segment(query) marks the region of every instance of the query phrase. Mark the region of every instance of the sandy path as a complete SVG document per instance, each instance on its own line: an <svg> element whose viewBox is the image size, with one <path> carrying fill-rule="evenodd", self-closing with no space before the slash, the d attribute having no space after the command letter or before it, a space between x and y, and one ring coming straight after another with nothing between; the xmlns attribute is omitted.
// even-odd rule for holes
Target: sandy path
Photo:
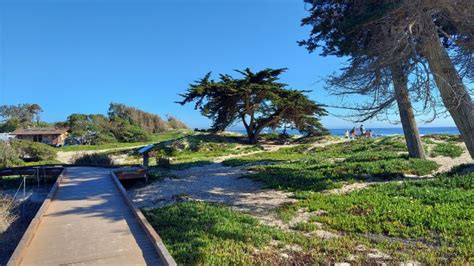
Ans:
<svg viewBox="0 0 474 266"><path fill-rule="evenodd" d="M455 145L457 145L463 148L464 152L460 157L454 158L447 157L443 156L439 156L432 158L428 158L431 160L437 162L440 166L440 168L434 173L441 173L449 171L453 167L461 164L474 163L474 161L471 157L467 150L465 143L459 143Z"/></svg>
<svg viewBox="0 0 474 266"><path fill-rule="evenodd" d="M56 159L62 163L63 163L67 164L72 163L73 159L80 156L88 154L103 153L112 151L129 150L135 149L138 148L142 147L145 145L141 145L139 146L135 146L123 148L115 148L98 150L94 150L74 151L61 151L57 152L57 156ZM122 159L117 159L120 160Z"/></svg>
<svg viewBox="0 0 474 266"><path fill-rule="evenodd" d="M201 167L195 167L180 171L171 171L176 178L156 182L142 188L129 190L129 193L136 205L143 208L159 207L174 203L181 200L194 200L223 203L242 211L263 215L267 213L272 209L284 203L293 202L294 200L290 199L291 193L284 192L270 189L263 189L260 183L251 180L246 178L240 178L245 172L242 167L226 167L219 163L215 163Z"/></svg>
<svg viewBox="0 0 474 266"><path fill-rule="evenodd" d="M245 178L240 177L247 173L245 166L233 167L225 167L221 162L225 160L264 152L276 151L282 148L297 146L296 145L264 145L264 150L252 152L244 154L230 155L215 158L213 164L181 170L173 171L170 174L176 178L170 178L154 183L142 188L132 189L128 191L136 206L147 208L160 207L180 201L185 200L194 200L223 203L236 209L247 212L264 219L274 219L271 210L285 203L296 202L291 198L292 193L269 189L264 189L261 183ZM343 140L315 144L312 146L321 147L344 141Z"/></svg>

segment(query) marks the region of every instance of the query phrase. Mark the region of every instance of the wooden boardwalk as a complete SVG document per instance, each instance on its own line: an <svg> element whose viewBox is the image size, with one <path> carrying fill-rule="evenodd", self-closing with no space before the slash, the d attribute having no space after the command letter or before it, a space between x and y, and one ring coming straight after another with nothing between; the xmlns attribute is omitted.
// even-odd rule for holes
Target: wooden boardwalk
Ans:
<svg viewBox="0 0 474 266"><path fill-rule="evenodd" d="M67 168L67 173L63 177L54 198L44 213L31 241L22 252L20 264L25 265L164 265L163 261L152 242L129 206L114 181L109 169L86 167Z"/></svg>

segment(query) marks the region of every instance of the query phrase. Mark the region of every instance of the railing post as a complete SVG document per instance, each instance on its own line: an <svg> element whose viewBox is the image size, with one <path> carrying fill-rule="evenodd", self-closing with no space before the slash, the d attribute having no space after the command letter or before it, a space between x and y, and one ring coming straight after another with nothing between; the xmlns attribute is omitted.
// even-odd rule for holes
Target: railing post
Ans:
<svg viewBox="0 0 474 266"><path fill-rule="evenodd" d="M20 178L23 178L23 200L27 199L26 198L26 176L22 176L20 173Z"/></svg>

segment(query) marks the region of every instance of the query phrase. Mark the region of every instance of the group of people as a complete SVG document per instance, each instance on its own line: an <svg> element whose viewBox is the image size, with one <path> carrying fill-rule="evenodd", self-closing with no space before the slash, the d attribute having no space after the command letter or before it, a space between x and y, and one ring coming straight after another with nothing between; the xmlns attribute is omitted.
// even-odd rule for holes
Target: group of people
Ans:
<svg viewBox="0 0 474 266"><path fill-rule="evenodd" d="M372 138L373 136L372 130L365 130L364 126L362 124L359 128L359 130L356 129L356 127L353 127L352 130L346 130L345 135L345 137L351 139L356 139L357 137L361 138L360 137Z"/></svg>

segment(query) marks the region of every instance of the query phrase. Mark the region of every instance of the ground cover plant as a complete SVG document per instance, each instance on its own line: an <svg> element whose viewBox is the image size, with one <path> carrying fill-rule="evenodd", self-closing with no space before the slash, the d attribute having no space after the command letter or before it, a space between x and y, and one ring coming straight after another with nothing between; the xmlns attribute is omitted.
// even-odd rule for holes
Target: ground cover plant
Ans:
<svg viewBox="0 0 474 266"><path fill-rule="evenodd" d="M442 175L433 180L419 181L408 181L401 183L392 183L384 184L343 195L308 192L297 192L296 197L300 200L296 205L281 207L280 216L284 219L291 219L295 214L297 210L302 208L312 212L324 210L324 215L314 215L307 221L297 226L300 230L311 232L317 228L314 223L322 223L325 227L347 234L352 234L390 239L391 242L407 242L420 247L420 251L414 255L417 260L430 264L447 264L451 263L460 264L474 262L474 254L473 250L474 220L474 172L463 175Z"/></svg>
<svg viewBox="0 0 474 266"><path fill-rule="evenodd" d="M361 140L330 145L325 147L311 147L311 145L299 145L294 147L282 149L274 152L262 153L229 160L224 162L225 165L233 166L247 164L254 165L249 167L251 173L245 176L262 182L269 188L297 190L307 190L320 191L328 189L341 187L344 183L360 180L377 179L388 180L408 174L419 175L426 175L437 169L438 165L434 162L427 160L409 158L405 153L406 149L401 138L394 137L371 140Z"/></svg>
<svg viewBox="0 0 474 266"><path fill-rule="evenodd" d="M462 142L461 136L460 135L444 134L430 134L422 137L422 139L426 141L427 140L443 141L450 142Z"/></svg>
<svg viewBox="0 0 474 266"><path fill-rule="evenodd" d="M403 139L398 137L366 139L323 146L318 144L296 144L273 151L264 151L223 161L226 166L241 166L251 170L247 177L263 182L267 187L292 191L297 202L285 205L275 210L276 218L288 224L289 229L266 225L267 221L217 204L187 201L161 208L145 210L145 215L160 234L175 259L182 264L330 264L338 262L349 262L357 264L378 263L382 261L389 264L413 260L428 264L462 264L474 262L473 246L474 198L474 174L464 171L473 166L465 166L450 173L429 179L403 178L403 174L426 175L437 169L438 165L433 161L408 158ZM370 181L372 185L360 190L349 192L328 193L329 189L338 188L352 182ZM320 230L336 236L325 239L319 236ZM185 154L192 154L193 149L188 149Z"/></svg>
<svg viewBox="0 0 474 266"><path fill-rule="evenodd" d="M202 202L190 202L179 203L174 205L156 209L143 210L147 219L160 235L171 254L178 264L187 265L242 265L257 264L261 265L290 264L325 264L346 259L351 253L341 247L353 249L357 243L353 239L344 237L339 239L322 240L305 236L299 232L294 233L261 224L257 219L247 214L240 213L222 205Z"/></svg>
<svg viewBox="0 0 474 266"><path fill-rule="evenodd" d="M430 156L433 157L441 156L445 156L453 158L459 157L463 154L463 149L457 145L452 143L439 143L434 146L434 147L431 152Z"/></svg>
<svg viewBox="0 0 474 266"><path fill-rule="evenodd" d="M154 152L157 159L165 157L172 159L170 167L176 169L180 169L212 163L215 158L223 156L242 154L263 150L259 145L249 145L241 136L221 134L195 134L172 140L160 143Z"/></svg>

